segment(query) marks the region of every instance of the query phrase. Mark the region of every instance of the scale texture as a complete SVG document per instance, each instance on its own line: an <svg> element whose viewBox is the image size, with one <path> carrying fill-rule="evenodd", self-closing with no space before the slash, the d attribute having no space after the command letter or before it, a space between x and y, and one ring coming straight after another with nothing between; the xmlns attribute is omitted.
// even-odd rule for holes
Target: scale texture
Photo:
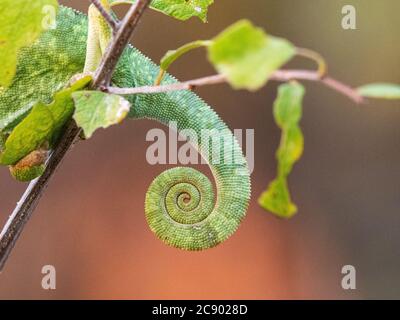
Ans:
<svg viewBox="0 0 400 320"><path fill-rule="evenodd" d="M153 119L168 126L172 121L179 131L190 128L200 138L205 130L213 130L221 148L214 149L208 138L192 142L194 146L207 161L214 176L217 196L215 196L213 185L205 175L192 168L178 167L165 171L154 180L146 195L145 207L146 217L150 227L161 240L172 246L189 250L199 250L212 247L226 240L238 227L246 213L250 197L250 179L246 161L239 145L226 125L208 105L191 91L175 91L170 93L138 95L127 97L132 104L129 116L134 119ZM29 111L36 101L50 102L54 92L62 88L74 74L81 73L85 64L88 23L87 16L72 9L61 6L58 15L56 29L46 31L36 43L20 52L16 77L11 87L0 92L0 130L8 133ZM159 72L159 67L133 47L128 47L121 58L113 78L113 85L121 87L133 87L151 85ZM168 74L163 83L172 83L177 81Z"/></svg>

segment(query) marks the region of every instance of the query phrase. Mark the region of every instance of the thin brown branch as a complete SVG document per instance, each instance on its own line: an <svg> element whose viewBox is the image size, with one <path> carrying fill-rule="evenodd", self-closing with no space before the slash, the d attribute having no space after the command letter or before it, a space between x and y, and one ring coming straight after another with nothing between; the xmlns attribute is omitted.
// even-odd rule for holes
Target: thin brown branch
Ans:
<svg viewBox="0 0 400 320"><path fill-rule="evenodd" d="M279 81L302 80L321 82L323 84L337 92L351 99L355 103L359 104L364 102L364 98L353 88L348 85L333 78L327 76L325 77L321 77L318 72L309 71L303 70L278 70L272 75L271 80Z"/></svg>
<svg viewBox="0 0 400 320"><path fill-rule="evenodd" d="M116 32L118 28L119 24L119 21L116 20L103 6L100 1L101 0L89 0L97 9L110 26L112 28L113 32Z"/></svg>
<svg viewBox="0 0 400 320"><path fill-rule="evenodd" d="M317 52L314 51L306 48L296 48L296 52L298 56L304 57L312 60L316 62L318 66L318 73L321 77L325 76L328 72L328 69L327 64L325 60L322 55Z"/></svg>
<svg viewBox="0 0 400 320"><path fill-rule="evenodd" d="M335 79L330 77L325 77L320 81L324 84L334 90L348 97L354 101L355 103L360 104L365 102L365 98L360 95L355 89Z"/></svg>
<svg viewBox="0 0 400 320"><path fill-rule="evenodd" d="M121 95L147 94L160 93L172 91L187 90L191 90L197 87L222 83L226 82L226 77L220 74L216 75L205 77L184 82L163 85L155 86L146 86L131 88L126 88L108 87L106 91L110 93Z"/></svg>
<svg viewBox="0 0 400 320"><path fill-rule="evenodd" d="M81 132L73 120L71 120L57 145L51 154L47 162L45 171L42 176L32 181L23 195L17 205L0 234L0 271L2 270L10 254L24 227L29 220L51 178L54 174L59 165L71 147L77 140ZM95 76L92 86L93 89L99 89L102 83L107 82L113 72L120 57L139 21L144 11L150 3L150 0L138 0L134 6L132 6L124 20L122 21L117 33L110 45Z"/></svg>
<svg viewBox="0 0 400 320"><path fill-rule="evenodd" d="M163 93L164 92L184 90L190 90L196 87L216 84L223 83L227 81L226 77L222 75L213 75L205 77L178 83L154 86L146 86L131 88L125 88L109 87L105 90L110 93L122 95L147 94ZM302 70L278 70L272 75L270 79L276 81L304 80L311 81L320 82L357 103L362 103L363 99L356 90L341 82L332 78L328 77L321 78L318 72Z"/></svg>

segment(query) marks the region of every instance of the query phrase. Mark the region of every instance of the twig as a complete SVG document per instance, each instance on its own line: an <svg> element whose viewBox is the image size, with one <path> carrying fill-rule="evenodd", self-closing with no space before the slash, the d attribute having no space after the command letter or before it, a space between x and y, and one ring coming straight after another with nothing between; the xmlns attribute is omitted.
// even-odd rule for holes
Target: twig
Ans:
<svg viewBox="0 0 400 320"><path fill-rule="evenodd" d="M202 86L222 83L226 82L226 77L220 74L216 75L205 77L184 82L163 85L155 86L146 86L130 88L126 88L108 87L106 91L110 93L121 95L145 94L160 93L172 91L185 90L191 90L197 87Z"/></svg>
<svg viewBox="0 0 400 320"><path fill-rule="evenodd" d="M105 19L115 33L117 30L119 25L119 21L118 21L108 12L105 9L101 3L100 0L89 0L98 10L102 15L104 19Z"/></svg>
<svg viewBox="0 0 400 320"><path fill-rule="evenodd" d="M31 216L51 178L62 160L65 156L70 148L78 138L81 132L74 121L71 120L57 145L51 154L47 162L46 168L42 176L32 181L18 203L3 229L0 235L0 271L2 270L11 252L25 225ZM111 76L106 72L113 72L114 69L122 53L138 23L140 18L150 2L150 0L139 0L131 8L122 22L105 55L93 82L92 88L97 89Z"/></svg>
<svg viewBox="0 0 400 320"><path fill-rule="evenodd" d="M345 84L333 78L329 77L325 77L320 81L324 84L334 90L348 97L354 101L355 103L360 104L365 102L365 98L360 95L354 88L352 88Z"/></svg>
<svg viewBox="0 0 400 320"><path fill-rule="evenodd" d="M223 83L227 81L226 77L222 75L212 75L214 76L209 76L184 82L155 86L146 86L131 88L125 88L109 87L105 90L110 93L122 95L147 94L151 94L182 90L190 90L196 87L215 84ZM276 81L304 80L320 82L334 90L346 96L357 103L362 103L363 99L356 90L332 78L328 77L321 78L318 72L302 70L278 70L272 75L270 79Z"/></svg>
<svg viewBox="0 0 400 320"><path fill-rule="evenodd" d="M301 56L312 60L316 62L318 66L318 74L322 77L326 75L328 71L327 63L326 62L322 55L317 52L314 51L306 48L296 48L296 52L298 56Z"/></svg>
<svg viewBox="0 0 400 320"><path fill-rule="evenodd" d="M364 98L353 88L333 78L327 76L321 78L318 72L309 71L303 70L279 70L275 72L271 78L271 80L279 81L302 80L313 81L320 82L325 85L339 93L351 99L354 103L360 104L364 102Z"/></svg>

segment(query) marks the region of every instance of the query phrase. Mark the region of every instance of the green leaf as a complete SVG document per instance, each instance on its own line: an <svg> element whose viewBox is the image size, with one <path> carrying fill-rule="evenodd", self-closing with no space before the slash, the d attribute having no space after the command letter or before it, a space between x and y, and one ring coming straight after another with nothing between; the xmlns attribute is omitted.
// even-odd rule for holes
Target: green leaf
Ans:
<svg viewBox="0 0 400 320"><path fill-rule="evenodd" d="M35 105L30 112L14 129L6 140L4 150L0 158L0 163L6 165L13 165L33 151L38 149L42 146L47 143L51 146L55 143L62 129L66 123L71 117L74 109L74 105L71 95L74 91L80 90L88 85L92 79L90 76L85 76L76 82L70 87L55 93L53 102L47 105L40 102Z"/></svg>
<svg viewBox="0 0 400 320"><path fill-rule="evenodd" d="M228 28L213 39L213 42L209 48L209 61L214 64L219 73L226 75L230 84L236 89L243 89L256 90L263 86L274 72L290 60L295 54L295 48L291 43L284 39L269 36L261 29L254 26L247 20L241 20Z"/></svg>
<svg viewBox="0 0 400 320"><path fill-rule="evenodd" d="M360 95L369 98L395 99L400 99L400 85L387 83L372 83L374 84L370 84L362 86L357 89Z"/></svg>
<svg viewBox="0 0 400 320"><path fill-rule="evenodd" d="M11 165L17 162L32 151L40 147L44 142L49 140L53 127L54 120L50 111L47 105L40 103L35 105L30 113L13 131L10 135L5 144L5 149L0 158L1 163L5 165Z"/></svg>
<svg viewBox="0 0 400 320"><path fill-rule="evenodd" d="M72 94L72 96L75 102L75 109L74 118L79 127L83 129L86 138L90 138L98 128L106 128L110 126L121 122L127 115L130 109L130 103L126 100L118 95L108 94L97 91L79 91Z"/></svg>
<svg viewBox="0 0 400 320"><path fill-rule="evenodd" d="M150 8L161 12L167 15L183 21L187 20L193 17L197 17L203 21L203 22L207 22L208 7L213 4L214 0L153 0L151 3ZM112 5L124 4L128 4L135 3L135 0L110 0Z"/></svg>
<svg viewBox="0 0 400 320"><path fill-rule="evenodd" d="M280 217L289 218L294 215L297 211L296 205L292 203L287 184L287 178L291 171L294 164L301 156L303 152L304 142L303 135L298 124L302 115L302 101L304 96L305 90L303 86L297 82L293 82L288 84L284 84L279 87L278 96L274 104L274 117L276 122L282 131L281 140L276 156L278 161L278 169L277 178L271 182L266 191L262 194L258 200L259 204L265 209L272 212Z"/></svg>
<svg viewBox="0 0 400 320"><path fill-rule="evenodd" d="M58 4L56 0L37 0L33 1L19 0L1 0L0 3L0 59L1 63L0 74L0 86L7 87L11 84L16 72L17 56L20 49L33 43L45 29L43 23L45 16L42 9L46 6L52 6L57 9Z"/></svg>
<svg viewBox="0 0 400 320"><path fill-rule="evenodd" d="M187 20L192 17L197 17L203 21L203 22L207 22L207 16L208 8L215 0L153 0L151 7L179 20Z"/></svg>

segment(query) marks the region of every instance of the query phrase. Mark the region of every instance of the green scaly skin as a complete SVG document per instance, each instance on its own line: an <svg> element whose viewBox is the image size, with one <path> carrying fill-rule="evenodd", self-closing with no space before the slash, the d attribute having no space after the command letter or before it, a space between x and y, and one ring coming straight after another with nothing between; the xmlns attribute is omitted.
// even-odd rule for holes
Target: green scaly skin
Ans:
<svg viewBox="0 0 400 320"><path fill-rule="evenodd" d="M216 183L219 198L215 199L212 184L203 174L191 168L180 167L165 171L154 180L147 193L145 204L145 210L148 223L157 236L169 245L188 250L199 250L215 246L228 238L238 227L246 212L250 196L250 179L246 161L239 145L228 128L215 112L197 96L189 91L177 91L168 93L128 96L132 106L129 116L135 119L153 119L167 125L172 121L177 123L178 130L193 129L200 138L202 129L218 129L224 141L229 141L234 154L235 163L209 164ZM72 76L83 71L85 63L86 47L88 32L88 23L87 16L70 8L60 7L57 19L57 29L46 31L34 45L23 50L20 54L16 77L11 87L0 93L0 116L4 120L0 122L0 130L7 133L24 117L36 101L50 102L53 93L63 87ZM113 77L113 85L121 87L135 87L153 84L160 68L134 48L130 47L123 54ZM196 147L202 155L211 150L207 144L202 145L200 141ZM164 83L177 82L169 75L165 78Z"/></svg>

